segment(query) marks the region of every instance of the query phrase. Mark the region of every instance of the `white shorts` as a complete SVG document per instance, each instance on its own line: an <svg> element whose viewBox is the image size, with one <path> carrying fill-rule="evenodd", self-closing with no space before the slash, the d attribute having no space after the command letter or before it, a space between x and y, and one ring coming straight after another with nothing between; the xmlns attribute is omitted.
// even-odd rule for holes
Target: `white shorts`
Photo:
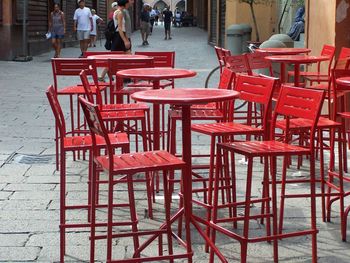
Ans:
<svg viewBox="0 0 350 263"><path fill-rule="evenodd" d="M77 33L77 39L81 41L82 40L90 39L90 32L92 31L88 30L78 30Z"/></svg>

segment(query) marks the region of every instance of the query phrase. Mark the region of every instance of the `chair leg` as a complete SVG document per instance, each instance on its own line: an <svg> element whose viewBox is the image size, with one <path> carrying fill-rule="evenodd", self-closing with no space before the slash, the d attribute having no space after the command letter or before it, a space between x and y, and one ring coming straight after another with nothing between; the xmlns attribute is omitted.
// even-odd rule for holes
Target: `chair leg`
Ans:
<svg viewBox="0 0 350 263"><path fill-rule="evenodd" d="M167 172L165 171L163 171L163 179L164 199L164 204L166 221L167 229L167 235L168 247L168 251L169 255L173 255L172 236L172 232L170 218L171 218L170 211L171 213L170 200L170 194L168 190L168 185ZM170 260L171 263L175 261L171 260Z"/></svg>
<svg viewBox="0 0 350 263"><path fill-rule="evenodd" d="M276 168L276 157L270 157L271 162L270 166L271 170L271 184L272 190L271 188L272 196L271 201L272 205L273 223L273 234L275 237L278 233L278 220L277 216L278 212L277 205L277 195ZM278 240L276 237L273 241L274 261L274 262L278 262ZM288 160L286 157L285 164L286 166L287 164ZM267 157L266 160L267 162Z"/></svg>
<svg viewBox="0 0 350 263"><path fill-rule="evenodd" d="M111 261L112 257L112 235L113 227L112 229L113 221L113 192L114 188L113 175L110 173L109 172L108 179L108 203L107 221L107 248L106 261L109 262Z"/></svg>
<svg viewBox="0 0 350 263"><path fill-rule="evenodd" d="M95 262L95 244L96 216L96 208L98 192L97 191L97 182L96 184L97 176L97 168L95 163L92 159L91 163L92 167L91 182L91 203L90 212L91 216L90 221L91 225L90 230L90 262Z"/></svg>
<svg viewBox="0 0 350 263"><path fill-rule="evenodd" d="M285 196L286 184L287 161L289 159L286 155L283 159L283 163L281 183L281 190L280 201L280 205L279 224L279 229L278 233L281 234L282 234L283 230L283 226L284 210Z"/></svg>
<svg viewBox="0 0 350 263"><path fill-rule="evenodd" d="M317 236L316 215L316 203L315 182L315 160L314 153L311 153L310 158L310 187L311 217L311 227L313 231L312 236L312 262L315 263L317 262Z"/></svg>
<svg viewBox="0 0 350 263"><path fill-rule="evenodd" d="M319 134L320 148L320 179L321 195L321 199L322 219L324 223L326 220L326 215L325 196L325 183L324 160L324 155L323 136L323 131L321 130L319 130ZM332 136L333 132L333 129L330 129L330 141L334 140L334 136ZM332 155L333 151L334 153L334 148L332 148L332 141L330 144L330 154Z"/></svg>
<svg viewBox="0 0 350 263"><path fill-rule="evenodd" d="M60 164L60 216L60 262L64 262L65 251L66 245L66 236L65 234L66 230L65 226L66 222L66 158L64 149L61 149Z"/></svg>

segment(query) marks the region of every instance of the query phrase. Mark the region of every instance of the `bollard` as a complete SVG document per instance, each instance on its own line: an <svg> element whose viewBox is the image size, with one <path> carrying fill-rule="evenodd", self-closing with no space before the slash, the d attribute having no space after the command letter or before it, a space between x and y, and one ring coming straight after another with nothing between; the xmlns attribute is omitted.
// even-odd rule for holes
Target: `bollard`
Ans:
<svg viewBox="0 0 350 263"><path fill-rule="evenodd" d="M242 54L242 41L243 33L242 28L240 25L234 24L230 26L229 26L226 31L227 41L227 49L229 49L233 55L237 55Z"/></svg>

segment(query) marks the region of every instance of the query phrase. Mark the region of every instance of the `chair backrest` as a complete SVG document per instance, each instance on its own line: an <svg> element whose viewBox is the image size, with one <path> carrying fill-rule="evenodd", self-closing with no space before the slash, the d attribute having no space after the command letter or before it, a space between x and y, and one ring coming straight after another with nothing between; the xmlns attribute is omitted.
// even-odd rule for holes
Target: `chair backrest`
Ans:
<svg viewBox="0 0 350 263"><path fill-rule="evenodd" d="M225 63L225 67L229 68L229 69L235 73L246 73L250 75L252 74L247 61L246 56L242 55L236 55L232 56L227 56L223 57Z"/></svg>
<svg viewBox="0 0 350 263"><path fill-rule="evenodd" d="M92 139L94 157L100 154L98 149L96 145L96 136L100 136L104 138L105 141L108 154L111 157L113 156L113 151L110 140L108 134L108 132L103 122L98 105L96 105L83 98L82 96L79 96L79 101L81 106L83 110L84 115L89 127L91 133ZM113 158L108 158L111 160L109 160L110 168L112 168L113 162Z"/></svg>
<svg viewBox="0 0 350 263"><path fill-rule="evenodd" d="M266 69L270 70L269 71L270 76L274 76L272 66L271 61L270 61L264 58L268 55L268 54L261 52L256 52L252 53L249 53L245 54L250 70Z"/></svg>
<svg viewBox="0 0 350 263"><path fill-rule="evenodd" d="M158 52L143 52L137 51L136 50L135 55L144 55L146 56L153 57L154 61L154 67L169 67L174 68L175 66L175 51L169 51L171 52L166 51Z"/></svg>
<svg viewBox="0 0 350 263"><path fill-rule="evenodd" d="M121 54L125 54L125 52L121 51L84 51L83 53L83 57L86 58L89 56L100 55L108 55Z"/></svg>
<svg viewBox="0 0 350 263"><path fill-rule="evenodd" d="M337 61L336 61L333 69L348 69L349 67L350 61L350 57L345 57L341 58L339 57Z"/></svg>
<svg viewBox="0 0 350 263"><path fill-rule="evenodd" d="M90 103L95 103L99 106L103 105L102 104L102 98L98 83L97 81L95 86L96 94L96 103L94 99L94 94L92 88L90 84L87 76L88 76L89 71L85 70L82 70L80 74L80 78L82 82L82 84L84 88L85 94L87 98Z"/></svg>
<svg viewBox="0 0 350 263"><path fill-rule="evenodd" d="M331 72L332 65L334 58L336 49L335 46L328 45L324 45L321 52L321 56L327 56L329 57L328 64L328 75L330 75L330 70ZM317 71L320 72L321 70L321 63L323 62L318 62L317 65Z"/></svg>
<svg viewBox="0 0 350 263"><path fill-rule="evenodd" d="M350 48L342 47L340 52L339 55L338 59L346 58L350 57Z"/></svg>
<svg viewBox="0 0 350 263"><path fill-rule="evenodd" d="M220 73L222 73L224 65L225 65L224 58L224 57L229 56L231 56L231 51L217 46L214 46L215 51L218 61L220 68Z"/></svg>
<svg viewBox="0 0 350 263"><path fill-rule="evenodd" d="M79 76L79 75L82 70L86 70L90 73L88 74L93 76L94 81L97 81L98 78L97 75L96 65L94 60L84 58L78 59L73 58L65 59L58 58L54 58L50 61L52 62L52 66L54 82L54 87L57 92L58 88L58 81L57 77L60 76Z"/></svg>
<svg viewBox="0 0 350 263"><path fill-rule="evenodd" d="M223 70L221 74L220 75L220 83L219 81L218 89L232 89L232 84L234 76L234 74L231 70L227 68L223 68Z"/></svg>
<svg viewBox="0 0 350 263"><path fill-rule="evenodd" d="M247 119L247 124L252 125L252 118L253 120L251 105L252 103L256 104L260 104L260 108L262 113L262 126L265 130L265 138L268 138L269 131L268 127L268 123L271 118L271 110L272 96L275 89L279 82L277 78L267 77L254 76L244 75L238 75L236 80L236 84L234 90L240 92L239 99L248 102ZM255 121L256 125L258 123Z"/></svg>
<svg viewBox="0 0 350 263"><path fill-rule="evenodd" d="M149 68L154 67L153 57L149 57L149 58L136 59L130 60L132 59L109 59L108 64L109 71L108 72L110 83L111 91L120 90L122 87L122 83L119 78L116 77L116 73L121 70L140 68ZM114 78L116 79L115 84L115 88L112 80Z"/></svg>
<svg viewBox="0 0 350 263"><path fill-rule="evenodd" d="M60 136L61 140L66 134L66 128L64 116L63 112L58 99L57 94L53 85L50 85L46 91L46 95L48 99L50 105L55 118L56 124L60 134L59 138ZM63 140L60 141L63 142Z"/></svg>
<svg viewBox="0 0 350 263"><path fill-rule="evenodd" d="M311 120L312 124L310 130L310 146L313 150L314 144L314 138L316 129L322 106L324 100L325 92L322 90L308 89L283 85L282 84L279 95L274 111L272 123L272 128L271 133L273 137L275 134L275 127L276 121L278 116L284 116L286 120L286 135L289 131L289 122L291 118L301 118Z"/></svg>

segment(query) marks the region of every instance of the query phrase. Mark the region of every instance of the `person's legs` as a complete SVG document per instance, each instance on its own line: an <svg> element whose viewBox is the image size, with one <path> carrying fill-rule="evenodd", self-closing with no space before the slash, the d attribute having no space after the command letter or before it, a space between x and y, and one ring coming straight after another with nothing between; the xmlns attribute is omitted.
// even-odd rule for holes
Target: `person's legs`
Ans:
<svg viewBox="0 0 350 263"><path fill-rule="evenodd" d="M57 57L60 57L61 51L61 47L62 39L59 38L55 41L57 42L56 47L56 53Z"/></svg>
<svg viewBox="0 0 350 263"><path fill-rule="evenodd" d="M171 36L171 23L169 23L168 28L168 39L172 39Z"/></svg>
<svg viewBox="0 0 350 263"><path fill-rule="evenodd" d="M57 39L56 38L52 38L52 47L54 48L55 52L54 58L55 57L57 57L57 52L58 54L57 49Z"/></svg>

